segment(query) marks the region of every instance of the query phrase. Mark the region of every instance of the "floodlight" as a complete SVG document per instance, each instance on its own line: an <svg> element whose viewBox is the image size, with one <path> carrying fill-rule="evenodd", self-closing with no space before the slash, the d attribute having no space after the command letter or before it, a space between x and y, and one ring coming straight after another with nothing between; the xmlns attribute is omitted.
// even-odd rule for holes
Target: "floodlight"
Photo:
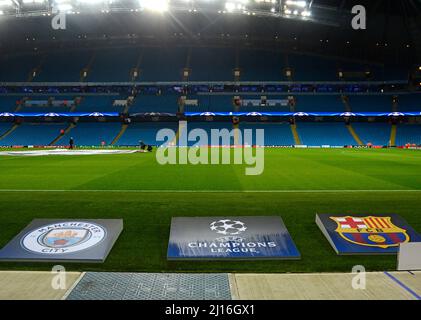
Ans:
<svg viewBox="0 0 421 320"><path fill-rule="evenodd" d="M163 12L167 11L169 6L168 1L169 0L138 0L141 7L142 8L148 10L159 12Z"/></svg>
<svg viewBox="0 0 421 320"><path fill-rule="evenodd" d="M4 7L5 6L11 6L13 5L13 1L11 0L0 0L0 6Z"/></svg>

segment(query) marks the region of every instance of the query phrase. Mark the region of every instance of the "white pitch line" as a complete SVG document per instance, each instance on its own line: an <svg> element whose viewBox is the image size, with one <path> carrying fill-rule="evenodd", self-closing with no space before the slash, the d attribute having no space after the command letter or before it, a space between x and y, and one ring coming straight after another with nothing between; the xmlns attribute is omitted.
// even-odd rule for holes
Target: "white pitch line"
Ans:
<svg viewBox="0 0 421 320"><path fill-rule="evenodd" d="M72 190L42 190L30 189L32 190L24 189L0 189L0 194L1 192L10 193L37 193L35 192L44 193L286 193L284 194L293 193L315 193L313 194L322 193L320 194L327 193L390 193L421 192L421 190L416 190L412 189L406 190L401 189L397 190Z"/></svg>

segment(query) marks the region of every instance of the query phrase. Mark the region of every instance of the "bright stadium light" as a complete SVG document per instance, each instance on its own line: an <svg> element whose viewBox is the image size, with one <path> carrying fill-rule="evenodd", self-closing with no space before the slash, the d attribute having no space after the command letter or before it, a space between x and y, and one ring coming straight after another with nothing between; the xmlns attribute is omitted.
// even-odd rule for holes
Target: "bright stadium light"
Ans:
<svg viewBox="0 0 421 320"><path fill-rule="evenodd" d="M164 12L168 10L169 5L168 0L138 0L139 2L140 7L144 9L159 12Z"/></svg>
<svg viewBox="0 0 421 320"><path fill-rule="evenodd" d="M247 10L246 5L248 2L248 0L231 0L225 3L225 9L227 12L242 11Z"/></svg>
<svg viewBox="0 0 421 320"><path fill-rule="evenodd" d="M9 6L13 6L13 1L11 0L0 0L0 6L2 7Z"/></svg>
<svg viewBox="0 0 421 320"><path fill-rule="evenodd" d="M84 5L95 5L102 4L106 2L106 0L77 0L78 3Z"/></svg>
<svg viewBox="0 0 421 320"><path fill-rule="evenodd" d="M46 0L22 0L22 3L25 4L42 4L46 2Z"/></svg>
<svg viewBox="0 0 421 320"><path fill-rule="evenodd" d="M71 2L71 0L55 0L53 8L54 9L60 12L69 12L73 10L73 6Z"/></svg>
<svg viewBox="0 0 421 320"><path fill-rule="evenodd" d="M286 3L287 6L292 6L304 8L307 7L307 2L303 0L299 1L301 0L287 0Z"/></svg>

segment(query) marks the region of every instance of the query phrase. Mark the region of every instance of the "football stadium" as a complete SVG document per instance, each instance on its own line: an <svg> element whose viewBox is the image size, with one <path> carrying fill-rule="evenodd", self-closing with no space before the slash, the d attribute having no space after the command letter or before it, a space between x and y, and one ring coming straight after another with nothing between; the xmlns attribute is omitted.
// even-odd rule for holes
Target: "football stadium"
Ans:
<svg viewBox="0 0 421 320"><path fill-rule="evenodd" d="M61 300L421 300L421 0L0 0L0 299ZM175 307L165 314L179 314Z"/></svg>

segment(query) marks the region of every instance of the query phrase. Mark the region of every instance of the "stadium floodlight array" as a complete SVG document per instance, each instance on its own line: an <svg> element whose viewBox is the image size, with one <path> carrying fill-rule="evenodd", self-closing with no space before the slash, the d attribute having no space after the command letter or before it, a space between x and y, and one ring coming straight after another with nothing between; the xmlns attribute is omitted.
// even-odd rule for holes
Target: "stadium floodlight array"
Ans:
<svg viewBox="0 0 421 320"><path fill-rule="evenodd" d="M285 15L290 16L300 16L307 17L311 16L311 12L310 10L311 4L304 0L285 0L284 6L283 7L283 11Z"/></svg>
<svg viewBox="0 0 421 320"><path fill-rule="evenodd" d="M0 14L7 16L25 17L30 16L46 16L58 12L63 12L71 14L78 13L91 13L96 12L100 13L121 12L139 12L143 11L163 13L169 11L174 12L181 11L195 13L199 12L208 13L230 14L251 15L261 17L279 17L306 20L310 20L311 13L310 10L312 1L302 0L0 0Z"/></svg>

